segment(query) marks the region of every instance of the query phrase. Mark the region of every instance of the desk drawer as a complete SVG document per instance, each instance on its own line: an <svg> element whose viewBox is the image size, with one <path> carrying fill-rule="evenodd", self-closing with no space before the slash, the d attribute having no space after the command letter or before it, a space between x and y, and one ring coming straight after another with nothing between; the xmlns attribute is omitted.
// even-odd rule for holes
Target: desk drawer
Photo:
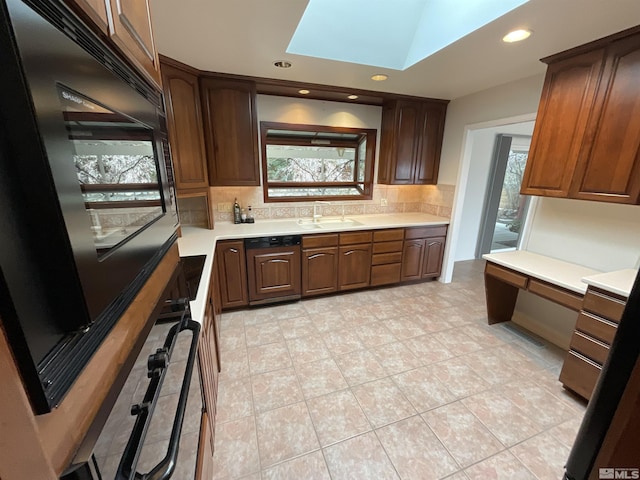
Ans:
<svg viewBox="0 0 640 480"><path fill-rule="evenodd" d="M532 293L536 294L575 311L580 311L582 307L582 301L583 297L580 295L561 288L532 278L529 282L528 290Z"/></svg>
<svg viewBox="0 0 640 480"><path fill-rule="evenodd" d="M399 240L403 240L404 236L404 229L390 229L386 230L377 230L373 232L373 242L383 242Z"/></svg>
<svg viewBox="0 0 640 480"><path fill-rule="evenodd" d="M590 399L591 395L599 377L601 369L598 365L573 351L569 351L565 359L559 379L566 387L575 392L586 399Z"/></svg>
<svg viewBox="0 0 640 480"><path fill-rule="evenodd" d="M625 301L611 297L603 293L593 290L589 288L584 298L583 309L603 317L616 323L620 322L625 306Z"/></svg>
<svg viewBox="0 0 640 480"><path fill-rule="evenodd" d="M498 278L504 282L519 288L524 289L527 287L528 281L528 277L519 273L497 265L487 262L485 269L485 274Z"/></svg>
<svg viewBox="0 0 640 480"><path fill-rule="evenodd" d="M402 252L391 252L393 253L374 254L372 257L372 265L380 265L394 263L400 263L402 260Z"/></svg>
<svg viewBox="0 0 640 480"><path fill-rule="evenodd" d="M616 324L583 311L579 315L576 324L576 330L580 331L601 341L608 345L611 345L617 330Z"/></svg>
<svg viewBox="0 0 640 480"><path fill-rule="evenodd" d="M390 241L392 242L373 243L373 253L376 254L394 252L402 252L403 246L403 241Z"/></svg>
<svg viewBox="0 0 640 480"><path fill-rule="evenodd" d="M578 331L574 331L570 344L570 349L575 351L592 360L602 365L605 363L609 352L609 347L605 344L588 336L583 333Z"/></svg>
<svg viewBox="0 0 640 480"><path fill-rule="evenodd" d="M372 239L372 231L366 231L364 232L342 233L340 235L340 245L351 245L358 244L371 243Z"/></svg>

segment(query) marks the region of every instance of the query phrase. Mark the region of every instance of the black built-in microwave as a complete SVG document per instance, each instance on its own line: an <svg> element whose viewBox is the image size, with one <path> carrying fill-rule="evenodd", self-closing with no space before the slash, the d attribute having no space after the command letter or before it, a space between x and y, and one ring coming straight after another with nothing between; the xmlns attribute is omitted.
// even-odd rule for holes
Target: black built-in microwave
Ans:
<svg viewBox="0 0 640 480"><path fill-rule="evenodd" d="M176 239L177 215L161 93L119 58L60 1L0 0L0 185L0 315L34 408L39 414L49 411L59 403L77 376Z"/></svg>

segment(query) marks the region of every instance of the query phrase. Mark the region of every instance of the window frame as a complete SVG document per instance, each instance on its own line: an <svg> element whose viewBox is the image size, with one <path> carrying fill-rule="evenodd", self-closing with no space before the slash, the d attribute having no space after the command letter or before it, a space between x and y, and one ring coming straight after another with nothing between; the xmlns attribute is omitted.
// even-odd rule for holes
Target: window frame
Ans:
<svg viewBox="0 0 640 480"><path fill-rule="evenodd" d="M265 203L282 202L344 201L349 200L371 200L373 192L373 176L375 164L375 155L378 130L374 129L331 126L260 121L261 158L263 185L263 197ZM360 134L358 138L352 142L343 140L331 140L330 146L342 146L355 148L356 153L354 169L354 182L272 182L268 181L267 160L267 145L287 145L318 146L307 139L297 137L288 139L277 139L267 142L267 133L269 129L301 131ZM295 196L275 197L269 196L269 188L303 188L336 187L342 186L355 187L361 194L357 196L348 195ZM364 172L364 182L357 181L358 175L359 145L364 137L367 141ZM358 184L363 184L365 188L360 188Z"/></svg>

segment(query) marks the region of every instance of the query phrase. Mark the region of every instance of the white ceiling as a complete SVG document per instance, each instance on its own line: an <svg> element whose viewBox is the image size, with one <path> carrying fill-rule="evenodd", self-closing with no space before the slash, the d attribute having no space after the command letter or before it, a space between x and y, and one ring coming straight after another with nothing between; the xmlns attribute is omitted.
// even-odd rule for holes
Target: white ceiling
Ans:
<svg viewBox="0 0 640 480"><path fill-rule="evenodd" d="M153 27L159 52L202 70L330 85L437 98L452 99L515 80L544 72L546 67L537 60L543 57L640 24L640 0L533 0L456 42L404 71L392 70L285 53L287 47L307 4L307 0L151 0ZM504 44L500 39L508 31L519 27L529 28L535 32L529 40L515 44ZM384 82L374 82L369 78L373 73L387 73L390 79ZM273 66L276 60L287 60L293 64L292 68L280 69ZM396 2L400 8L403 0L388 0ZM372 35L384 35L384 32L371 32Z"/></svg>

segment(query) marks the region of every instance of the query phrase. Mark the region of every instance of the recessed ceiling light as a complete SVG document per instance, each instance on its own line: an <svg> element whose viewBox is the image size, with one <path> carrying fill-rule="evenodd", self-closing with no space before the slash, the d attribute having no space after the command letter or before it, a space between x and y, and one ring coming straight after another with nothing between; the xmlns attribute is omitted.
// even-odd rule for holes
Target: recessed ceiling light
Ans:
<svg viewBox="0 0 640 480"><path fill-rule="evenodd" d="M512 43L524 40L531 36L532 32L531 30L523 29L518 29L510 32L504 36L502 40L507 43Z"/></svg>
<svg viewBox="0 0 640 480"><path fill-rule="evenodd" d="M305 89L302 89L297 92L303 95L306 95L310 93L310 91Z"/></svg>
<svg viewBox="0 0 640 480"><path fill-rule="evenodd" d="M289 68L293 65L290 62L286 61L277 61L273 63L275 64L273 65L279 68Z"/></svg>
<svg viewBox="0 0 640 480"><path fill-rule="evenodd" d="M370 77L374 81L384 81L388 79L388 76L384 74L376 74Z"/></svg>
<svg viewBox="0 0 640 480"><path fill-rule="evenodd" d="M358 98L358 96L356 95L349 95L347 98L351 100L354 100Z"/></svg>

